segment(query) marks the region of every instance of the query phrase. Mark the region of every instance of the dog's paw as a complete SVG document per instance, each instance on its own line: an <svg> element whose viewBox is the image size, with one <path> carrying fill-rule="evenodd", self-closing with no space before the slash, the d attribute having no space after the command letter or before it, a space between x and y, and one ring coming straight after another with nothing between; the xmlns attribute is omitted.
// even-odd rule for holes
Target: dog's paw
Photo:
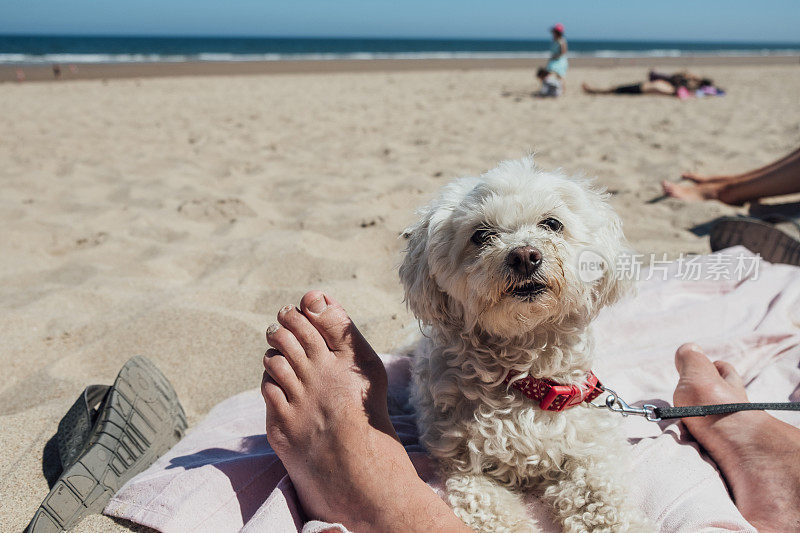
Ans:
<svg viewBox="0 0 800 533"><path fill-rule="evenodd" d="M539 530L536 522L528 516L525 505L520 494L498 484L486 476L458 475L449 478L446 483L449 503L457 516L475 531L490 533L527 533Z"/></svg>
<svg viewBox="0 0 800 533"><path fill-rule="evenodd" d="M454 509L454 511L459 518L474 531L480 533L529 533L541 531L536 521L526 516L511 516L507 513L500 515L489 515L482 513L471 512L460 509Z"/></svg>

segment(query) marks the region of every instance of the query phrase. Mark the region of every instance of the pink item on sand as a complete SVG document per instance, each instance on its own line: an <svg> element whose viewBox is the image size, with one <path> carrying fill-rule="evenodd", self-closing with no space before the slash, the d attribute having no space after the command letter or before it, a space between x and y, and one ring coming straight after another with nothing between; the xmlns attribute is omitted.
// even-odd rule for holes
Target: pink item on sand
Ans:
<svg viewBox="0 0 800 533"><path fill-rule="evenodd" d="M683 100L688 98L692 95L691 94L688 89L684 86L679 86L676 92L676 96L680 99Z"/></svg>
<svg viewBox="0 0 800 533"><path fill-rule="evenodd" d="M674 367L674 352L683 342L697 342L711 358L728 361L743 376L751 402L800 401L800 268L763 262L740 246L686 262L661 263L640 275L639 294L603 311L595 324L597 355L593 370L605 385L617 391L629 404L640 401L662 406L670 403L679 376ZM286 470L269 447L264 434L265 406L258 389L235 396L217 405L187 436L151 467L128 482L111 500L104 513L166 532L297 532L346 531L341 525L307 521ZM631 457L630 498L646 513L658 533L687 533L700 531L757 532L736 509L717 468L678 421L649 422L639 416L620 419L630 446L618 452ZM394 407L392 420L421 477L441 494L442 488L434 462L419 444L413 412ZM410 362L407 357L383 355L390 381L391 406L405 406ZM546 506L531 494L526 499L530 514L538 519L542 531L557 531ZM719 267L725 257L733 259L733 268L755 264L739 279ZM770 413L794 426L800 426L800 413L783 411Z"/></svg>

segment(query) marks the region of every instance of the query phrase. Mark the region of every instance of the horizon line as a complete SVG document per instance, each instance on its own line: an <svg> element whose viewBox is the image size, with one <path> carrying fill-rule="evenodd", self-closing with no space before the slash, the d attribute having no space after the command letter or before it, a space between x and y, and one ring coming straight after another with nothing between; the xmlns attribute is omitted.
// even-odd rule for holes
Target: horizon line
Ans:
<svg viewBox="0 0 800 533"><path fill-rule="evenodd" d="M538 38L506 37L464 37L420 36L371 36L355 35L351 36L333 35L259 35L201 34L121 33L117 34L103 33L61 33L9 32L0 31L0 37L84 37L107 38L158 38L221 39L278 39L377 40L405 40L414 41L429 40L452 41L488 41L529 42L550 41L547 37ZM786 45L800 46L800 41L760 40L730 40L726 39L714 40L698 40L655 38L640 39L632 38L616 39L592 37L580 37L570 38L567 34L567 39L576 42L586 41L607 42L668 43L703 44L745 44Z"/></svg>

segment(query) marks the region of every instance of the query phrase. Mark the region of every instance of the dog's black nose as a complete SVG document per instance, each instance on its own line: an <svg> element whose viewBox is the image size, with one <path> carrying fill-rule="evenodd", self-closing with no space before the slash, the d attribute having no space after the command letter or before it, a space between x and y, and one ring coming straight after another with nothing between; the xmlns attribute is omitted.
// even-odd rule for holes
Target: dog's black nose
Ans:
<svg viewBox="0 0 800 533"><path fill-rule="evenodd" d="M531 275L538 269L542 262L542 256L539 250L531 246L524 246L512 249L507 258L507 263L512 271L520 275L527 277Z"/></svg>

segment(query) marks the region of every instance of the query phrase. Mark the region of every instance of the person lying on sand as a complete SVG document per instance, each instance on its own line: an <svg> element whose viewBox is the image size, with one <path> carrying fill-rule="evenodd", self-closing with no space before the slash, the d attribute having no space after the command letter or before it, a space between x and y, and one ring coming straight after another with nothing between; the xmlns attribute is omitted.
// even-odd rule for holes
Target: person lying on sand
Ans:
<svg viewBox="0 0 800 533"><path fill-rule="evenodd" d="M756 202L762 198L789 194L800 193L800 148L786 156L765 166L739 174L729 175L704 176L689 172L682 174L682 178L695 183L683 184L662 181L663 195L689 201L718 200L729 205L741 205L747 202ZM800 222L795 213L781 213L780 209L771 210L763 206L758 206L750 211L754 216L724 217L716 221L709 233L712 252L738 244L741 244L767 261L800 266Z"/></svg>
<svg viewBox="0 0 800 533"><path fill-rule="evenodd" d="M648 73L648 81L664 80L676 87L683 86L693 90L705 85L713 85L713 81L690 72L686 70L675 72L671 74L662 73L651 69Z"/></svg>
<svg viewBox="0 0 800 533"><path fill-rule="evenodd" d="M608 88L601 88L593 87L584 82L582 85L583 90L588 94L652 94L670 96L676 96L676 87L665 80L657 80L617 86Z"/></svg>
<svg viewBox="0 0 800 533"><path fill-rule="evenodd" d="M725 93L715 87L712 79L702 78L686 71L677 72L673 74L663 74L651 70L648 75L648 80L644 82L623 85L607 88L601 88L593 87L586 83L582 85L583 90L589 94L652 94L670 96L677 96L685 98L699 91L703 94L714 95Z"/></svg>
<svg viewBox="0 0 800 533"><path fill-rule="evenodd" d="M307 514L314 519L341 523L353 531L469 531L438 495L419 478L389 419L386 395L388 384L383 363L336 300L315 290L304 295L299 307L285 306L278 314L278 323L267 328L266 337L271 348L265 355L261 390L267 409L266 429L268 441L287 469ZM744 411L726 415L684 419L686 427L717 463L743 516L760 531L791 531L800 528L800 430L761 411ZM743 380L729 363L713 362L693 343L680 346L674 358L680 379L674 393L675 406L706 404L748 402Z"/></svg>
<svg viewBox="0 0 800 533"><path fill-rule="evenodd" d="M718 200L729 205L741 205L747 202L756 202L762 198L789 194L800 193L800 147L786 156L765 166L739 174L729 175L704 176L686 172L680 177L695 183L687 185L662 181L664 195L688 201ZM774 214L762 213L761 218L747 217L725 217L717 221L710 230L710 241L712 252L740 243L769 262L789 264L800 266L800 220L795 216L787 216L776 209Z"/></svg>
<svg viewBox="0 0 800 533"><path fill-rule="evenodd" d="M786 156L765 166L739 174L729 175L704 176L689 172L682 174L682 178L695 183L685 185L663 181L662 185L665 195L689 201L697 201L715 199L730 205L739 205L766 197L797 193L800 192L800 147Z"/></svg>

